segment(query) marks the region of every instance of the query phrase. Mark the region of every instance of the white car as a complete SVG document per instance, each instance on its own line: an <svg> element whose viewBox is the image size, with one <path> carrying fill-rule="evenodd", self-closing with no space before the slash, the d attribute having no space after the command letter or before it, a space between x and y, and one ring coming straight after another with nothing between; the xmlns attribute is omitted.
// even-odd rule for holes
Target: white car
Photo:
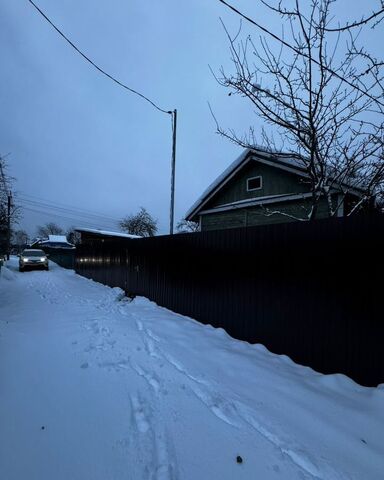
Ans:
<svg viewBox="0 0 384 480"><path fill-rule="evenodd" d="M25 249L19 256L19 271L22 272L27 269L38 268L42 268L49 271L48 260L47 256L43 250L35 249Z"/></svg>

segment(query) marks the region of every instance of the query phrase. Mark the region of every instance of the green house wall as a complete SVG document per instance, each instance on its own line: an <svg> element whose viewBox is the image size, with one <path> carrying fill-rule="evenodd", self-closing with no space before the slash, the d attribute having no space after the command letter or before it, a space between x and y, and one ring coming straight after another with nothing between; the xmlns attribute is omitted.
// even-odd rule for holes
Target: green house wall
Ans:
<svg viewBox="0 0 384 480"><path fill-rule="evenodd" d="M308 214L310 210L310 206L308 202L300 201L284 202L265 205L265 207L256 206L247 208L234 209L229 211L209 213L201 216L201 230L203 231L241 227L282 223L294 221L298 218L305 218ZM326 200L322 199L319 203L316 218L320 219L328 217L328 206Z"/></svg>
<svg viewBox="0 0 384 480"><path fill-rule="evenodd" d="M273 195L283 194L304 193L309 192L309 185L305 183L305 179L287 171L276 168L254 161L250 161L202 208L205 210L225 204L243 200ZM247 192L247 178L262 176L262 189Z"/></svg>
<svg viewBox="0 0 384 480"><path fill-rule="evenodd" d="M223 205L244 200L255 199L262 197L284 194L292 194L309 193L310 189L304 178L288 171L251 160L213 197L203 206L202 211L213 209ZM201 230L213 230L288 222L307 218L311 207L310 200L298 199L293 201L278 202L258 206L238 208L220 212L211 212L200 215ZM262 176L262 189L247 191L247 179L258 176ZM329 216L326 198L319 202L316 218L325 218Z"/></svg>

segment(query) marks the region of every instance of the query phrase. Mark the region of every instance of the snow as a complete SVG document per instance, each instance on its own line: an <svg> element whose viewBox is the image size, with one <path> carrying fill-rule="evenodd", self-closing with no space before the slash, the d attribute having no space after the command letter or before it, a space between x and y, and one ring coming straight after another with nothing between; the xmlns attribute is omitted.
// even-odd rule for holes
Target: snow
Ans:
<svg viewBox="0 0 384 480"><path fill-rule="evenodd" d="M0 276L0 478L6 480L121 480L271 479L378 480L384 477L384 388L363 388L343 375L322 375L292 362L288 357L271 354L262 345L252 345L232 339L225 332L168 311L143 298L129 301L120 289L111 289L50 263L50 271L17 272L17 258L12 258Z"/></svg>
<svg viewBox="0 0 384 480"><path fill-rule="evenodd" d="M67 239L65 235L48 235L48 242L59 243L68 243Z"/></svg>
<svg viewBox="0 0 384 480"><path fill-rule="evenodd" d="M75 248L75 246L67 241L67 239L65 235L48 235L48 239L42 240L37 239L37 240L32 243L32 245L36 245L36 244L53 248Z"/></svg>
<svg viewBox="0 0 384 480"><path fill-rule="evenodd" d="M309 197L312 193L303 193L299 194L292 193L288 194L282 194L251 198L218 205L209 209L199 211L201 215L213 212L223 211L257 205L265 205L272 204L278 202L294 200L299 199L304 199Z"/></svg>
<svg viewBox="0 0 384 480"><path fill-rule="evenodd" d="M142 238L142 237L135 235L118 232L109 231L97 229L83 228L76 228L75 230L79 232L86 232L93 233L101 235L116 237L131 238Z"/></svg>

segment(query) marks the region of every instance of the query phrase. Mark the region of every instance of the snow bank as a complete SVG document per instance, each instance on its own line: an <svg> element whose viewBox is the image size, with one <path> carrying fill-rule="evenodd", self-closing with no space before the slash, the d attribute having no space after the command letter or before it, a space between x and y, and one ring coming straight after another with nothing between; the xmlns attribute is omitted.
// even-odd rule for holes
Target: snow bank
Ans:
<svg viewBox="0 0 384 480"><path fill-rule="evenodd" d="M0 276L0 280L2 279L10 281L11 280L16 280L17 276L16 276L15 272L9 269L5 266L3 266L1 267Z"/></svg>
<svg viewBox="0 0 384 480"><path fill-rule="evenodd" d="M287 357L273 354L261 345L252 345L232 339L226 332L171 312L143 298L126 299L119 288L111 289L53 265L49 272L36 271L19 274L16 258L9 263L7 276L18 281L0 281L0 372L1 384L0 407L0 477L9 480L71 479L206 480L260 479L265 480L381 480L384 476L384 385L377 388L361 387L343 375L323 375L294 363Z"/></svg>

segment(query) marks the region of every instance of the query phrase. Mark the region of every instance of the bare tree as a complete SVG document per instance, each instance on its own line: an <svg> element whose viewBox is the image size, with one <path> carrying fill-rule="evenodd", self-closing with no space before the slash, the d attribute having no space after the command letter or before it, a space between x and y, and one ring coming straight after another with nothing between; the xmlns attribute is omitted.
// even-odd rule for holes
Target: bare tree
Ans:
<svg viewBox="0 0 384 480"><path fill-rule="evenodd" d="M49 222L42 226L38 226L36 232L37 230L37 237L41 239L48 238L49 235L64 235L64 230L54 222Z"/></svg>
<svg viewBox="0 0 384 480"><path fill-rule="evenodd" d="M281 0L275 4L262 0L258 0L281 18L286 32L281 38L275 36L272 41L262 37L256 42L249 36L243 40L239 40L240 32L233 36L225 29L229 43L234 73L228 74L221 67L220 76L216 77L220 84L230 89L230 94L240 95L251 102L259 123L258 128L251 127L247 133L239 136L233 129L223 129L216 120L218 133L244 147L254 147L260 143L269 150L286 151L294 155L297 163L304 169L309 190L312 194L309 208L304 210L303 220L315 219L320 200L326 198L330 217L336 215L339 208L340 195L333 195L337 191L344 197L357 188L363 192L350 210L349 215L371 204L382 189L384 178L383 144L384 104L380 81L380 62L369 56L374 65L370 71L373 81L364 82L364 76L369 75L362 69L361 58L364 52L357 47L359 29L369 26L370 22L379 21L383 18L383 10L345 25L330 28L334 0L311 0L302 7L299 0L293 1L290 9L283 7Z"/></svg>
<svg viewBox="0 0 384 480"><path fill-rule="evenodd" d="M18 247L20 249L24 246L28 244L29 240L29 236L27 232L25 230L21 229L13 232L12 237L12 243Z"/></svg>
<svg viewBox="0 0 384 480"><path fill-rule="evenodd" d="M189 221L185 219L181 219L177 224L177 233L189 233L201 231L198 223L197 222Z"/></svg>
<svg viewBox="0 0 384 480"><path fill-rule="evenodd" d="M144 207L141 207L137 214L130 215L121 220L119 223L120 228L125 232L132 235L136 235L144 237L151 237L155 235L157 231L157 222L147 211Z"/></svg>
<svg viewBox="0 0 384 480"><path fill-rule="evenodd" d="M11 239L13 226L18 222L20 215L20 208L15 204L12 192L12 187L14 180L7 172L7 164L5 159L6 158L0 155L0 254L7 253L8 258L10 251L10 241Z"/></svg>
<svg viewBox="0 0 384 480"><path fill-rule="evenodd" d="M66 237L69 243L73 244L74 245L78 245L81 241L81 233L75 230L75 227L71 227L67 230L66 235Z"/></svg>

